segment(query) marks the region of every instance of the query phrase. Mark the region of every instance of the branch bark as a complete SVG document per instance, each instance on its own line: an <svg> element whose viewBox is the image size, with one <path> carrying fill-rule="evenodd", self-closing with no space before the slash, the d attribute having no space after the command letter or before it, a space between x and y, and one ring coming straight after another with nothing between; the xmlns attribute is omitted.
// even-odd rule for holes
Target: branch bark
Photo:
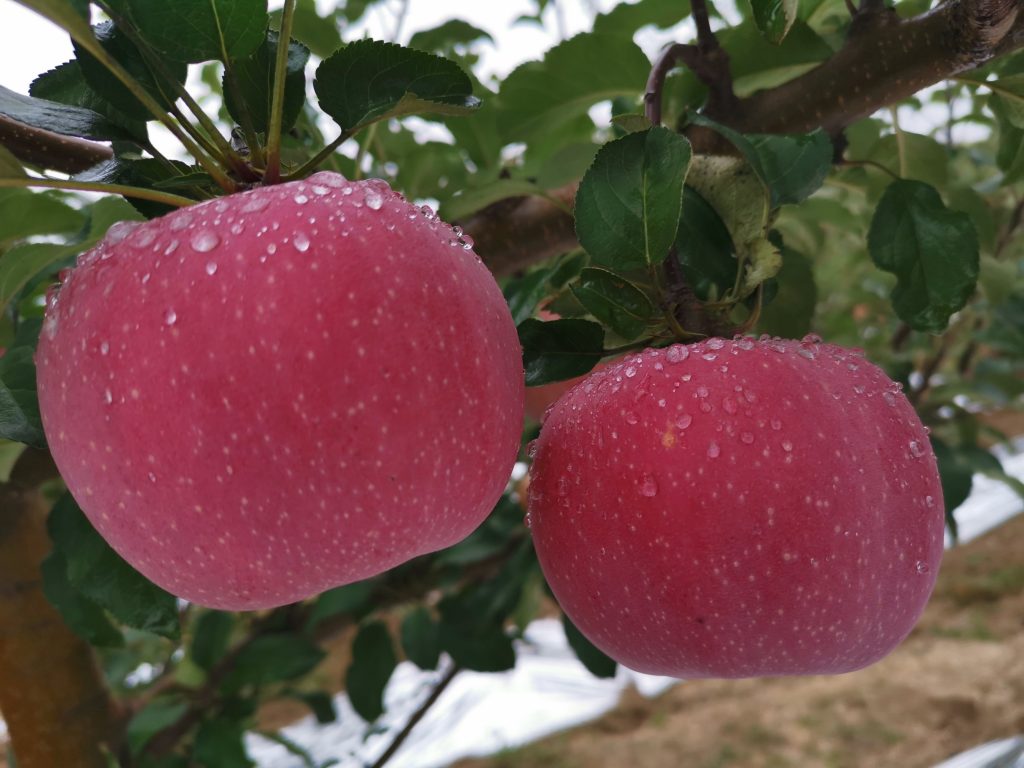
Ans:
<svg viewBox="0 0 1024 768"><path fill-rule="evenodd" d="M7 148L15 157L27 164L70 174L82 172L114 156L111 148L104 144L63 135L30 126L0 115L0 144Z"/></svg>
<svg viewBox="0 0 1024 768"><path fill-rule="evenodd" d="M51 768L55 766L80 766L84 768L105 768L104 743L115 753L119 730L118 711L103 680L90 647L68 629L41 591L40 564L51 548L45 525L47 506L37 490L7 485L0 488L0 708L6 721L20 768Z"/></svg>
<svg viewBox="0 0 1024 768"><path fill-rule="evenodd" d="M843 48L813 70L777 87L757 92L747 98L707 104L707 115L740 131L766 133L800 133L823 127L835 136L851 123L943 80L1024 46L1024 15L1021 0L952 0L914 19L899 21L887 13L872 14L873 22L856 26ZM499 202L460 222L478 243L477 251L496 275L507 275L576 247L570 215L541 198L517 198ZM689 136L696 152L721 152L725 149L718 137L706 131L694 131ZM577 186L572 183L551 193L571 205Z"/></svg>

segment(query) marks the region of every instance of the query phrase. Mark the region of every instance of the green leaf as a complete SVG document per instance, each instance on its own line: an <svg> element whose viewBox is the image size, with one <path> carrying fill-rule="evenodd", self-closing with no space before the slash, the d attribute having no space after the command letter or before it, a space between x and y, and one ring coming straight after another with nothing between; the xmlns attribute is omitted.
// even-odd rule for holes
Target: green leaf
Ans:
<svg viewBox="0 0 1024 768"><path fill-rule="evenodd" d="M466 114L479 107L480 101L472 95L472 83L458 65L447 59L393 44L370 40L360 40L347 45L323 61L317 69L314 87L322 109L346 131L353 131L382 119L422 113L443 114Z"/></svg>
<svg viewBox="0 0 1024 768"><path fill-rule="evenodd" d="M298 678L313 670L325 656L324 652L309 639L297 634L281 632L257 637L239 651L234 663L224 679L221 688L227 692L236 691L247 685L256 686Z"/></svg>
<svg viewBox="0 0 1024 768"><path fill-rule="evenodd" d="M650 70L650 62L640 49L630 40L617 35L601 34L580 34L547 51L543 62L530 62L522 65L508 75L501 88L498 123L503 143L527 141L547 133L575 117L584 114L596 103L619 96L635 96L646 80Z"/></svg>
<svg viewBox="0 0 1024 768"><path fill-rule="evenodd" d="M228 61L249 56L263 40L268 21L266 0L176 0L169 2L162 0L127 0L132 19L147 42L160 53L173 61L194 63L210 60Z"/></svg>
<svg viewBox="0 0 1024 768"><path fill-rule="evenodd" d="M202 614L197 623L190 649L190 655L192 659L200 668L209 671L213 666L225 653L234 624L234 616L229 613L212 610L207 610Z"/></svg>
<svg viewBox="0 0 1024 768"><path fill-rule="evenodd" d="M353 643L352 650L352 661L346 674L346 691L355 710L362 718L369 722L375 722L384 712L383 698L384 690L397 664L390 634L386 625L378 620L361 626Z"/></svg>
<svg viewBox="0 0 1024 768"><path fill-rule="evenodd" d="M288 695L302 702L308 706L319 724L325 724L337 721L338 717L332 697L328 694L323 692L307 692L293 691Z"/></svg>
<svg viewBox="0 0 1024 768"><path fill-rule="evenodd" d="M1006 119L1015 127L1024 129L1024 74L1017 74L1001 77L995 80L988 80L983 84L993 92L992 99L999 101Z"/></svg>
<svg viewBox="0 0 1024 768"><path fill-rule="evenodd" d="M20 95L0 85L0 115L30 126L46 130L63 135L98 140L121 139L131 140L132 136L128 130L110 121L102 115L90 109L70 106L47 100Z"/></svg>
<svg viewBox="0 0 1024 768"><path fill-rule="evenodd" d="M594 675L599 678L610 678L615 676L617 663L593 645L579 630L572 622L567 615L563 613L562 620L564 630L569 644L583 665Z"/></svg>
<svg viewBox="0 0 1024 768"><path fill-rule="evenodd" d="M440 638L441 646L459 666L469 670L481 672L499 672L511 669L515 666L516 659L512 639L504 631L500 624L487 624L471 627L442 620L440 628Z"/></svg>
<svg viewBox="0 0 1024 768"><path fill-rule="evenodd" d="M632 283L607 270L598 268L585 268L576 283L570 286L572 293L588 312L626 341L631 341L642 334L657 310L645 293Z"/></svg>
<svg viewBox="0 0 1024 768"><path fill-rule="evenodd" d="M455 52L456 48L465 47L479 40L484 40L493 43L493 39L489 33L461 19L450 19L438 26L417 32L409 39L409 47L415 49L444 55L448 55Z"/></svg>
<svg viewBox="0 0 1024 768"><path fill-rule="evenodd" d="M318 14L315 0L297 0L292 23L292 37L300 41L315 55L322 59L326 58L340 47L342 43L336 18L337 11L327 17L322 17ZM279 30L280 26L280 9L271 13L271 21L273 28Z"/></svg>
<svg viewBox="0 0 1024 768"><path fill-rule="evenodd" d="M56 196L48 193L37 193L22 189L0 189L0 208L3 212L0 222L0 246L7 241L17 240L34 235L71 232L79 230L85 224L85 218L81 212L68 205Z"/></svg>
<svg viewBox="0 0 1024 768"><path fill-rule="evenodd" d="M175 723L188 710L188 704L172 696L154 698L144 708L137 712L127 726L126 737L129 748L133 755L138 755L152 737L167 727Z"/></svg>
<svg viewBox="0 0 1024 768"><path fill-rule="evenodd" d="M243 724L232 718L221 716L202 723L196 735L192 756L199 764L208 768L248 768L255 765L246 752L244 741L245 731Z"/></svg>
<svg viewBox="0 0 1024 768"><path fill-rule="evenodd" d="M619 271L658 264L665 259L675 238L681 210L684 183L691 156L690 143L679 134L659 126L644 132L630 134L607 144L598 152L593 164L582 179L575 201L576 230L580 243L596 262Z"/></svg>
<svg viewBox="0 0 1024 768"><path fill-rule="evenodd" d="M898 282L890 297L898 316L917 331L941 332L946 328L950 315L963 307L974 291L979 271L979 252L976 232L968 214L949 210L933 187L918 181L898 180L889 185L878 204L868 235L870 257L879 268L895 274Z"/></svg>
<svg viewBox="0 0 1024 768"><path fill-rule="evenodd" d="M803 254L783 245L782 250L783 260L782 267L777 276L778 292L769 304L762 309L758 327L762 333L785 338L803 338L811 329L811 325L817 305L818 293L811 260Z"/></svg>
<svg viewBox="0 0 1024 768"><path fill-rule="evenodd" d="M20 160L5 147L0 144L0 178L23 178L27 176Z"/></svg>
<svg viewBox="0 0 1024 768"><path fill-rule="evenodd" d="M700 115L694 114L690 116L692 124L704 126L716 131L736 147L771 192L771 208L791 203L797 203L807 198L820 187L831 168L833 153L832 142L821 128L807 134L786 135L756 134L745 135Z"/></svg>
<svg viewBox="0 0 1024 768"><path fill-rule="evenodd" d="M778 44L784 39L796 19L799 4L797 0L749 0L752 8L754 20L758 28L768 41L774 44Z"/></svg>
<svg viewBox="0 0 1024 768"><path fill-rule="evenodd" d="M0 311L5 310L10 302L16 298L23 289L42 273L62 265L77 254L87 249L100 239L110 225L116 221L141 218L128 204L119 198L106 197L86 208L89 215L89 229L83 240L64 245L47 243L32 243L20 245L9 250L0 260Z"/></svg>
<svg viewBox="0 0 1024 768"><path fill-rule="evenodd" d="M229 113L236 123L245 124L244 116L257 132L264 133L268 130L273 92L273 78L279 39L278 32L269 31L264 41L247 57L233 62L225 72L223 83L224 101ZM282 130L287 131L294 125L305 103L305 68L311 52L300 43L292 41L289 46L283 103L283 115ZM237 91L231 84L237 85Z"/></svg>
<svg viewBox="0 0 1024 768"><path fill-rule="evenodd" d="M153 584L126 562L102 539L82 512L70 494L66 494L54 505L48 520L47 527L56 550L64 555L68 564L68 577L71 584L83 594L128 626L176 640L180 633L177 604L173 596Z"/></svg>
<svg viewBox="0 0 1024 768"><path fill-rule="evenodd" d="M521 197L539 194L543 191L533 182L525 180L499 178L476 187L472 186L462 190L446 202L442 208L441 213L446 219L455 221L463 219L493 203L514 197Z"/></svg>
<svg viewBox="0 0 1024 768"><path fill-rule="evenodd" d="M687 186L684 191L683 206L675 243L678 260L688 283L701 300L721 299L735 286L738 267L734 246L728 229L717 212L698 192Z"/></svg>
<svg viewBox="0 0 1024 768"><path fill-rule="evenodd" d="M124 645L124 639L120 631L113 626L102 609L78 591L69 581L67 575L67 563L63 555L58 552L52 552L42 563L41 570L43 591L47 599L57 610L63 620L72 631L91 645L103 647L116 647Z"/></svg>
<svg viewBox="0 0 1024 768"><path fill-rule="evenodd" d="M437 668L440 655L440 632L438 623L434 621L428 609L423 606L418 606L406 614L402 622L400 633L402 647L407 658L423 670L433 670Z"/></svg>
<svg viewBox="0 0 1024 768"><path fill-rule="evenodd" d="M7 350L0 359L0 438L21 442L36 448L45 448L46 441L41 422L36 387L36 372L33 346L17 346Z"/></svg>
<svg viewBox="0 0 1024 768"><path fill-rule="evenodd" d="M37 76L30 85L29 94L33 97L52 101L71 106L85 108L101 114L113 123L124 128L127 132L140 142L145 141L147 137L145 120L134 120L123 114L106 99L92 89L86 81L78 60L72 60Z"/></svg>
<svg viewBox="0 0 1024 768"><path fill-rule="evenodd" d="M127 71L157 103L168 109L176 98L161 79L155 76L142 53L113 22L104 22L94 27L95 42ZM76 41L73 47L84 79L92 89L129 118L145 121L155 119L150 112L107 67L91 54L82 43ZM164 60L163 64L173 79L180 83L187 77L187 66Z"/></svg>
<svg viewBox="0 0 1024 768"><path fill-rule="evenodd" d="M522 346L526 381L527 386L536 386L550 382L571 379L589 372L603 357L604 331L599 324L588 321L575 319L544 321L529 319L518 325L519 340Z"/></svg>
<svg viewBox="0 0 1024 768"><path fill-rule="evenodd" d="M609 11L598 15L595 19L593 29L595 33L627 36L631 38L641 27L654 26L660 29L667 29L674 26L690 15L691 10L689 0L640 0L633 3L620 2Z"/></svg>
<svg viewBox="0 0 1024 768"><path fill-rule="evenodd" d="M370 579L349 584L326 591L319 595L312 609L306 628L310 630L329 617L341 614L359 614L368 608L376 584L375 580Z"/></svg>

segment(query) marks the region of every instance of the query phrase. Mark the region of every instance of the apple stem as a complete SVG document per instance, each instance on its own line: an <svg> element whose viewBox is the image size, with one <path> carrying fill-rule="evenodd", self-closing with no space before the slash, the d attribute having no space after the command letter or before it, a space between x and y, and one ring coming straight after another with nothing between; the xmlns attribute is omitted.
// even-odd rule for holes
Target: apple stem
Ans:
<svg viewBox="0 0 1024 768"><path fill-rule="evenodd" d="M327 145L312 158L297 169L283 178L282 181L291 181L300 179L305 177L331 156L338 147L350 138L355 135L355 130L344 130L338 137Z"/></svg>
<svg viewBox="0 0 1024 768"><path fill-rule="evenodd" d="M275 184L281 182L281 139L283 120L285 82L287 71L287 65L296 0L285 0L281 17L279 38L275 66L270 121L267 134L266 155L266 168L263 179L265 184Z"/></svg>

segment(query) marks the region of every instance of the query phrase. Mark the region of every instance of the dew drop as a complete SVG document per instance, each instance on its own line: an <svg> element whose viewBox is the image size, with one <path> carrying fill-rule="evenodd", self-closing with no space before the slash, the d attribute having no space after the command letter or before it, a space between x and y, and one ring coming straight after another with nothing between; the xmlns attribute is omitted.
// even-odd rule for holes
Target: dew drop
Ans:
<svg viewBox="0 0 1024 768"><path fill-rule="evenodd" d="M152 228L141 228L137 233L137 235L131 238L128 242L129 245L136 248L145 248L152 244L156 237L156 234Z"/></svg>
<svg viewBox="0 0 1024 768"><path fill-rule="evenodd" d="M916 572L920 574L924 574L929 572L929 567L926 562L921 561L917 561L915 565Z"/></svg>
<svg viewBox="0 0 1024 768"><path fill-rule="evenodd" d="M313 193L318 196L323 196L328 195L330 191L328 187L319 185L315 185L311 188Z"/></svg>
<svg viewBox="0 0 1024 768"><path fill-rule="evenodd" d="M269 196L261 195L252 195L241 208L240 210L245 213L255 213L263 210L267 208L270 202Z"/></svg>
<svg viewBox="0 0 1024 768"><path fill-rule="evenodd" d="M883 391L882 395L884 400L890 406L896 406L896 397L892 392L888 391Z"/></svg>
<svg viewBox="0 0 1024 768"><path fill-rule="evenodd" d="M625 419L628 424L633 425L637 424L639 420L638 416L632 412L626 412Z"/></svg>
<svg viewBox="0 0 1024 768"><path fill-rule="evenodd" d="M711 338L706 342L706 346L710 349L715 350L719 350L723 348L725 344L724 340L720 338Z"/></svg>
<svg viewBox="0 0 1024 768"><path fill-rule="evenodd" d="M919 442L915 440L911 440L909 444L909 449L912 456L919 458L925 454L925 450Z"/></svg>
<svg viewBox="0 0 1024 768"><path fill-rule="evenodd" d="M156 483L157 479L157 477L154 472L149 472L148 475L149 480L153 483Z"/></svg>
<svg viewBox="0 0 1024 768"><path fill-rule="evenodd" d="M641 482L639 488L640 494L646 497L651 498L657 495L659 488L656 480L651 474L646 474L641 478Z"/></svg>
<svg viewBox="0 0 1024 768"><path fill-rule="evenodd" d="M772 419L770 422L771 429L777 431L781 429L782 425L781 421L777 419Z"/></svg>
<svg viewBox="0 0 1024 768"><path fill-rule="evenodd" d="M731 398L726 397L723 402L723 408L727 413L731 414L735 414L738 410L736 402Z"/></svg>
<svg viewBox="0 0 1024 768"><path fill-rule="evenodd" d="M707 451L707 456L713 459L719 457L721 451L719 446L717 442L713 441L709 444Z"/></svg>
<svg viewBox="0 0 1024 768"><path fill-rule="evenodd" d="M218 269L218 266L216 262L211 261L206 264L205 270L207 274L211 276L215 275Z"/></svg>
<svg viewBox="0 0 1024 768"><path fill-rule="evenodd" d="M307 252L310 246L310 241L307 235L301 232L297 232L292 239L292 243L295 249L300 252Z"/></svg>
<svg viewBox="0 0 1024 768"><path fill-rule="evenodd" d="M170 326L175 324L177 320L177 316L175 310L172 308L166 311L164 315L164 321L166 325Z"/></svg>
<svg viewBox="0 0 1024 768"><path fill-rule="evenodd" d="M925 503L928 508L933 508L935 503L934 498L930 495L925 496Z"/></svg>
<svg viewBox="0 0 1024 768"><path fill-rule="evenodd" d="M708 353L704 353L701 357L705 360L712 362L716 360L718 356L716 353L710 352Z"/></svg>
<svg viewBox="0 0 1024 768"><path fill-rule="evenodd" d="M116 244L123 241L136 229L140 226L140 222L130 221L119 221L111 225L104 236L104 240L105 244Z"/></svg>
<svg viewBox="0 0 1024 768"><path fill-rule="evenodd" d="M215 232L207 230L196 233L191 239L190 244L193 250L204 253L211 251L219 245L220 241L220 237Z"/></svg>
<svg viewBox="0 0 1024 768"><path fill-rule="evenodd" d="M531 513L527 512L523 520L525 527L528 529L532 528L532 518Z"/></svg>
<svg viewBox="0 0 1024 768"><path fill-rule="evenodd" d="M110 347L108 341L103 341L100 345L99 350L102 355L108 355Z"/></svg>
<svg viewBox="0 0 1024 768"><path fill-rule="evenodd" d="M698 387L696 391L696 395L700 398L705 398L709 396L709 391L707 387L703 386Z"/></svg>
<svg viewBox="0 0 1024 768"><path fill-rule="evenodd" d="M624 373L627 378L632 378L636 376L637 370L634 366L629 366L625 369Z"/></svg>
<svg viewBox="0 0 1024 768"><path fill-rule="evenodd" d="M753 443L755 438L753 434L749 432L743 432L740 437L743 443L749 445Z"/></svg>
<svg viewBox="0 0 1024 768"><path fill-rule="evenodd" d="M190 226L192 222L192 218L191 214L184 212L180 212L170 217L169 226L172 231L180 231L185 229Z"/></svg>
<svg viewBox="0 0 1024 768"><path fill-rule="evenodd" d="M687 346L679 344L676 344L669 347L666 353L666 359L671 363L675 364L686 360L689 355L689 350Z"/></svg>
<svg viewBox="0 0 1024 768"><path fill-rule="evenodd" d="M791 452L793 448L793 444L789 440L785 440L781 443L783 450L787 452Z"/></svg>
<svg viewBox="0 0 1024 768"><path fill-rule="evenodd" d="M109 405L113 403L113 398L112 393L110 389L106 389L104 393L104 402Z"/></svg>
<svg viewBox="0 0 1024 768"><path fill-rule="evenodd" d="M819 344L822 342L822 338L816 334L808 334L803 337L801 341L806 344Z"/></svg>
<svg viewBox="0 0 1024 768"><path fill-rule="evenodd" d="M380 192L370 186L369 188L365 189L364 198L366 206L373 210L380 210L383 205L384 199Z"/></svg>
<svg viewBox="0 0 1024 768"><path fill-rule="evenodd" d="M300 205L306 204L310 199L304 194L296 194L293 199L296 203Z"/></svg>
<svg viewBox="0 0 1024 768"><path fill-rule="evenodd" d="M537 440L531 440L526 446L526 454L528 458L532 459L536 456L538 448Z"/></svg>

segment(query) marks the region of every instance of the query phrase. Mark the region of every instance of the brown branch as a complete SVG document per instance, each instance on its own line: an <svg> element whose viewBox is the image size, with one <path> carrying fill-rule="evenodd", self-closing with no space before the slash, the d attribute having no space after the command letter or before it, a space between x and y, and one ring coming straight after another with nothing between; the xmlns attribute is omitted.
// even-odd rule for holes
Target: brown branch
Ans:
<svg viewBox="0 0 1024 768"><path fill-rule="evenodd" d="M51 548L45 525L48 506L38 493L7 485L0 487L0 705L20 768L52 768L56 766L80 766L84 768L103 768L109 764L103 753L105 744L115 753L122 723L120 713L110 695L89 645L70 631L43 593L39 567Z"/></svg>
<svg viewBox="0 0 1024 768"><path fill-rule="evenodd" d="M113 152L108 145L64 135L27 125L0 114L0 143L21 161L30 165L70 174L81 172L113 157Z"/></svg>
<svg viewBox="0 0 1024 768"><path fill-rule="evenodd" d="M704 112L718 121L742 132L777 133L800 133L823 127L835 136L854 121L910 96L920 90L1024 46L1024 20L1020 0L950 0L932 11L909 20L870 25L870 34L851 35L842 49L814 69L786 83L725 104L708 104ZM571 216L541 198L516 198L493 204L462 222L463 228L477 240L479 254L497 275L507 275L576 247ZM709 131L694 131L688 135L696 152L710 153L728 151ZM570 202L575 194L575 183L554 191L556 197Z"/></svg>

